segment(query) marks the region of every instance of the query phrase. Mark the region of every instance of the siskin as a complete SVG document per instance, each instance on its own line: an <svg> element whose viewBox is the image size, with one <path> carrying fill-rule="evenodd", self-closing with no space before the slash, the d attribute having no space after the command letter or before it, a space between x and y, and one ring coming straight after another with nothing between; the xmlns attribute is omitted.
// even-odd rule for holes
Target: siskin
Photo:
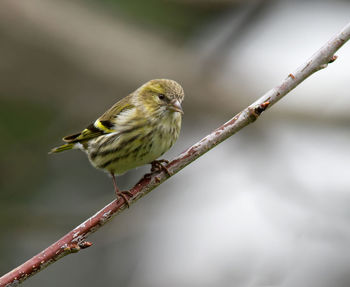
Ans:
<svg viewBox="0 0 350 287"><path fill-rule="evenodd" d="M115 175L120 175L133 168L150 163L152 164L152 171L155 168L166 168L161 165L161 161L156 161L156 159L164 154L175 142L179 135L181 127L182 112L181 103L184 98L184 93L183 89L177 82L167 79L155 79L146 83L129 95L119 101L115 104L93 123L79 133L63 137L66 144L52 149L50 153L56 153L72 149L81 149L86 153L92 165L96 168L101 169L109 173L112 177L116 194L124 198L125 202L129 205L128 199L124 194L131 194L126 191L119 191L116 182Z"/></svg>

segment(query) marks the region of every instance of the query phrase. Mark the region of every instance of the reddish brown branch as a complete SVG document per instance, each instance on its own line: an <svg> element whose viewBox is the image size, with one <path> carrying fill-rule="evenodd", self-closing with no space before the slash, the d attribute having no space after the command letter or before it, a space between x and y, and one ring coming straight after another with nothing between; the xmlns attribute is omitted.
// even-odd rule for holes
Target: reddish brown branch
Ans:
<svg viewBox="0 0 350 287"><path fill-rule="evenodd" d="M269 108L304 80L315 72L325 67L336 59L335 53L350 37L350 23L345 28L336 35L317 52L304 64L291 74L278 86L269 91L254 103L242 111L230 120L181 154L169 163L166 167L168 174L162 170L150 175L146 176L137 183L130 191L133 196L130 199L130 204L132 204L163 182L168 178L173 175L223 141L234 134L247 125L255 121L265 110ZM112 202L43 251L33 257L21 265L0 278L0 287L9 286L14 286L66 255L79 251L92 245L92 243L86 241L87 237L98 229L113 217L125 209L126 205L124 199L121 198Z"/></svg>

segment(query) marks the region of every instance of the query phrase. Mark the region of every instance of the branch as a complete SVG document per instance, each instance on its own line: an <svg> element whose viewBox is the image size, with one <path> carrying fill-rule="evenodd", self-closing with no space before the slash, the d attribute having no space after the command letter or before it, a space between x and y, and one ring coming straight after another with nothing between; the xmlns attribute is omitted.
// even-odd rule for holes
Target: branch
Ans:
<svg viewBox="0 0 350 287"><path fill-rule="evenodd" d="M262 97L197 143L192 146L170 162L167 166L167 168L172 176L223 141L257 119L265 110L269 108L283 97L303 81L318 70L325 68L337 58L334 54L350 37L350 23L345 27L314 54L307 62L302 65L293 73L283 80L281 84L272 89L262 96ZM85 240L89 235L97 230L113 217L123 211L126 207L124 199L120 198L113 201L84 222L68 233L56 242L18 267L14 269L0 278L0 287L9 286L15 286L59 259L71 253L77 252L92 245L93 244ZM130 199L130 204L132 204L155 188L170 177L165 172L162 171L143 177L130 191L133 196Z"/></svg>

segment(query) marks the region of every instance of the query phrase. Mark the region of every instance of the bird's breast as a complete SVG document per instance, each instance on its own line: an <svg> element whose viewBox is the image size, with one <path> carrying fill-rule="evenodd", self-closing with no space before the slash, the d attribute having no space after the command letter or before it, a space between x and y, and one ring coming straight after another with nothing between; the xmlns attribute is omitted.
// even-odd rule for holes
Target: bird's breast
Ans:
<svg viewBox="0 0 350 287"><path fill-rule="evenodd" d="M178 113L172 113L171 116L167 117L162 123L158 125L158 129L155 133L154 141L155 143L155 147L158 148L161 153L159 156L166 152L174 144L178 137L180 132L181 126L181 115Z"/></svg>
<svg viewBox="0 0 350 287"><path fill-rule="evenodd" d="M90 142L88 150L89 159L94 166L116 174L121 174L133 168L149 163L163 155L175 142L179 136L181 124L181 116L179 117L169 117L159 121L152 122L142 125L136 125L122 131L100 137Z"/></svg>

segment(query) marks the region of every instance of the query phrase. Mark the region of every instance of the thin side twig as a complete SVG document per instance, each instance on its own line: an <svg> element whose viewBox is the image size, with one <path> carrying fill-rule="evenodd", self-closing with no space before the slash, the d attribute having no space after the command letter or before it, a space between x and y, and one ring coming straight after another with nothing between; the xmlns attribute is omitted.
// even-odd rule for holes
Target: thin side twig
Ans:
<svg viewBox="0 0 350 287"><path fill-rule="evenodd" d="M223 141L257 119L265 110L269 108L308 77L317 71L324 68L336 59L335 53L350 37L350 22L310 58L307 62L302 65L294 72L290 74L283 80L281 84L270 90L255 102L201 140L182 153L170 162L166 167L172 177L173 175ZM91 246L93 244L85 240L89 235L97 230L114 216L123 211L126 207L125 200L121 198L113 201L102 209L75 228L49 247L0 278L0 287L9 286L15 286L59 259L69 254ZM146 176L137 183L130 191L133 196L130 199L130 204L132 204L155 188L170 177L163 170L159 172Z"/></svg>

